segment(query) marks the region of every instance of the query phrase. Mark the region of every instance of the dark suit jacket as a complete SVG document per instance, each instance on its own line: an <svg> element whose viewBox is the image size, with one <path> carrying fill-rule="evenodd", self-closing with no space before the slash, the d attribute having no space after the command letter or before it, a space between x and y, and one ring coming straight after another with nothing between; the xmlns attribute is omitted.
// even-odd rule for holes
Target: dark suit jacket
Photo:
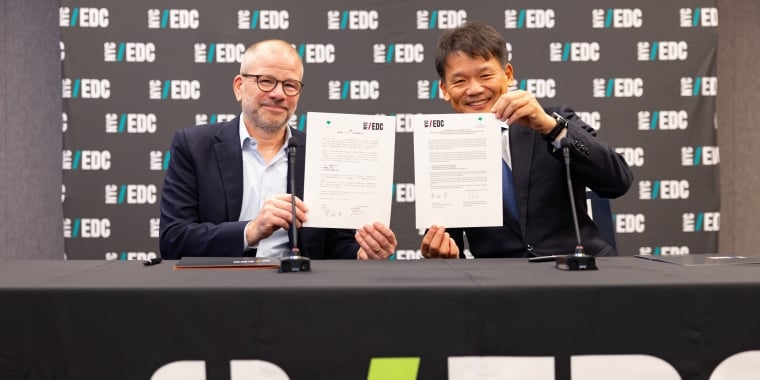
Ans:
<svg viewBox="0 0 760 380"><path fill-rule="evenodd" d="M163 185L160 209L160 250L163 258L176 259L186 256L242 256L244 249L244 228L248 221L238 221L242 205L243 187L242 152L238 129L239 117L227 122L189 127L176 132L172 140L170 162ZM307 228L300 228L298 241L301 252L314 259L343 258L355 258L359 247L354 238L354 232L350 230ZM305 133L291 129L292 134L298 142L298 153L296 161L296 196L303 197Z"/></svg>
<svg viewBox="0 0 760 380"><path fill-rule="evenodd" d="M463 231L466 236L472 254L477 258L536 256L573 253L576 243L576 238L568 192L563 154L541 138L539 133L525 125L510 125L509 136L513 175L518 212L517 221L504 209L504 227L459 228L447 229L458 244L462 253L464 246ZM546 108L547 113L557 112L569 121L566 140L570 147L572 181L575 203L579 218L581 239L587 254L600 256L617 254L614 249L600 237L597 227L587 214L585 187L590 188L601 197L614 198L621 196L629 189L633 179L630 169L624 159L596 136L596 132L567 107Z"/></svg>

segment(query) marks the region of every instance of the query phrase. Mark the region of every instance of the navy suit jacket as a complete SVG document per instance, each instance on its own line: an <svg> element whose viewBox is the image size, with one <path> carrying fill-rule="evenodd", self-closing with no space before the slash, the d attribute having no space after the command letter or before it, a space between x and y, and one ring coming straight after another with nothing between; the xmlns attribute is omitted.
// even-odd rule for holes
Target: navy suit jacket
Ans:
<svg viewBox="0 0 760 380"><path fill-rule="evenodd" d="M517 220L504 208L504 227L455 228L447 229L460 248L460 252L464 252L464 232L471 252L475 258L508 257L525 257L573 253L577 242L574 228L562 150L558 150L542 139L539 133L527 126L516 124L510 126L509 137L512 168L518 212ZM587 213L585 189L589 188L603 198L616 198L626 193L632 182L633 176L625 160L606 144L596 137L596 131L586 124L568 107L546 108L547 113L557 112L569 121L565 143L569 143L571 173L575 203L579 218L581 240L587 254L599 256L616 255L615 249L602 239L596 226Z"/></svg>
<svg viewBox="0 0 760 380"><path fill-rule="evenodd" d="M198 125L178 130L172 139L170 162L164 181L160 207L160 249L162 257L168 259L178 259L184 256L243 256L244 246L244 230L248 221L238 221L242 206L243 182L242 150L239 135L239 116L231 121L207 125ZM341 258L355 259L359 247L351 230L310 228L300 228L299 233L299 250L313 259ZM298 152L295 165L296 195L303 199L305 156L305 133L291 129L292 134L296 139ZM292 191L288 182L288 192Z"/></svg>

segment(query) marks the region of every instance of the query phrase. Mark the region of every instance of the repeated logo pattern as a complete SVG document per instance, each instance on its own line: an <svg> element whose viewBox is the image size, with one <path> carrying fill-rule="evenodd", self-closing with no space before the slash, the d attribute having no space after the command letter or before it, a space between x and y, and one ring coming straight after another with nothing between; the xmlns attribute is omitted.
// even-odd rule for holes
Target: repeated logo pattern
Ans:
<svg viewBox="0 0 760 380"><path fill-rule="evenodd" d="M489 1L475 5L440 1L351 3L335 0L303 3L288 0L266 8L241 0L202 4L168 0L157 7L154 1L102 1L95 7L81 0L63 0L60 10L64 145L62 150L64 225L68 258L122 260L152 258L158 254L159 203L163 177L171 158L168 149L173 131L187 126L231 120L241 112L230 86L246 46L256 41L275 37L291 42L305 64L304 91L290 126L308 132L305 115L308 111L390 115L396 117L396 151L391 226L400 238L396 259L416 259L422 232L414 228L414 189L412 132L408 121L413 114L453 112L443 99L434 65L436 44L440 34L469 20L485 21L503 33L516 77L514 88L530 91L546 106L568 104L629 162L636 178L629 193L611 203L620 254L677 254L715 252L720 228L718 173L721 160L716 140L715 99L718 89L716 62L718 14L714 0L700 0L687 4L645 0L627 8L610 8L610 3L600 0L585 4L559 1L539 5L527 0L509 2Z"/></svg>

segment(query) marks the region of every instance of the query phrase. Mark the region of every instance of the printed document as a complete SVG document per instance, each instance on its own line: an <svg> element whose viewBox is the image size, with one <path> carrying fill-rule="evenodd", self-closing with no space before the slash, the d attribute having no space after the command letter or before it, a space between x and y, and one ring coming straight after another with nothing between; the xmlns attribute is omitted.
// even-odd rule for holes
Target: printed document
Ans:
<svg viewBox="0 0 760 380"><path fill-rule="evenodd" d="M464 114L424 114L412 116L414 146L416 227L421 229L429 227L434 224L449 227L470 227L503 226L501 148L501 123L492 113L468 113Z"/></svg>
<svg viewBox="0 0 760 380"><path fill-rule="evenodd" d="M308 112L307 117L307 138L305 164L304 201L309 207L308 219L303 226L310 227L355 229L372 222L378 221L390 226L395 148L395 117L390 116L325 113Z"/></svg>

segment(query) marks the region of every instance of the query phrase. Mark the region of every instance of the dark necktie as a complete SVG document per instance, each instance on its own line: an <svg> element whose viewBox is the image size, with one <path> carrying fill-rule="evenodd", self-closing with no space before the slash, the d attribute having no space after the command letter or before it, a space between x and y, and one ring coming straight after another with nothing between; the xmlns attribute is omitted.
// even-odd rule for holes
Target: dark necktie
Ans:
<svg viewBox="0 0 760 380"><path fill-rule="evenodd" d="M517 208L515 196L513 180L512 176L512 172L506 162L502 159L502 195L504 207L510 212L513 217L517 220Z"/></svg>

